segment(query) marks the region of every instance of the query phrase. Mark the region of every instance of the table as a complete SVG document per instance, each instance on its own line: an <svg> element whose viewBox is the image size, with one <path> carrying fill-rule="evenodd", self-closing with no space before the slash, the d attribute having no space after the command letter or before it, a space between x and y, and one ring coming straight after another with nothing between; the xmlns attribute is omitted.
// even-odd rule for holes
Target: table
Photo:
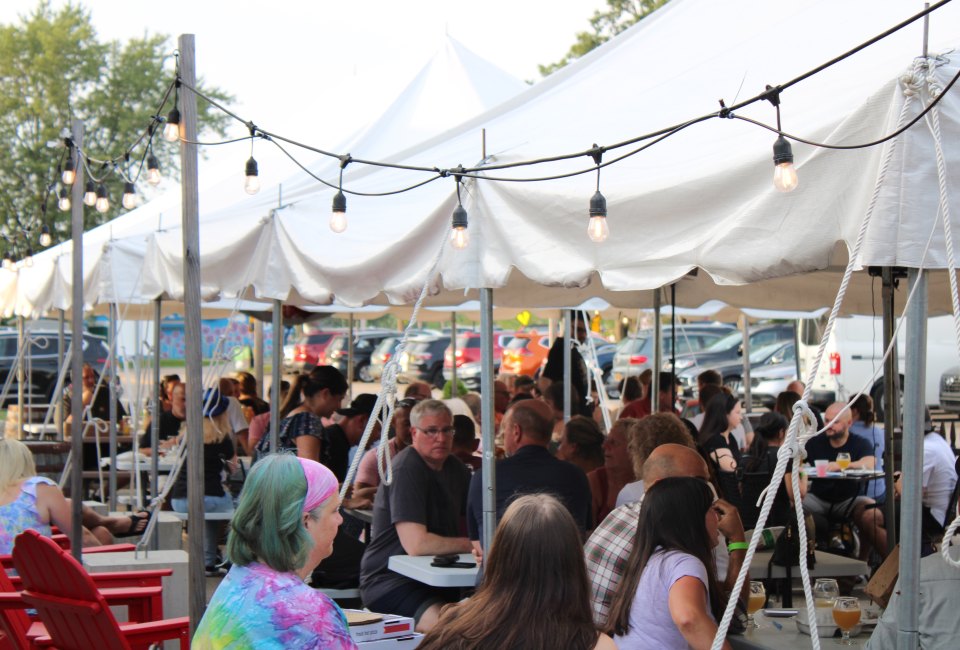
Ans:
<svg viewBox="0 0 960 650"><path fill-rule="evenodd" d="M31 423L23 424L23 431L33 437L33 439L42 440L49 436L57 435L57 428L55 424Z"/></svg>
<svg viewBox="0 0 960 650"><path fill-rule="evenodd" d="M134 451L119 453L116 458L116 466L118 470L125 471L132 471L134 468ZM176 457L172 455L170 456L160 456L158 464L158 471L167 473L171 472L175 466L176 462ZM140 455L139 460L140 471L147 472L151 471L152 465L152 460L149 456ZM104 466L109 466L110 462L109 457L102 460Z"/></svg>
<svg viewBox="0 0 960 650"><path fill-rule="evenodd" d="M782 580L781 589L784 607L792 607L792 586L788 581L800 577L800 569L798 565L791 567L789 577L787 571L787 567L768 565L773 554L773 550L755 551L750 567L749 578L753 580L763 580L768 578L768 571L770 579ZM870 572L867 563L857 559L817 550L815 552L816 562L814 567L808 571L811 579L819 577L841 577L866 575Z"/></svg>
<svg viewBox="0 0 960 650"><path fill-rule="evenodd" d="M438 587L475 587L479 570L478 565L471 568L447 568L430 566L434 556L419 556L399 555L390 557L388 561L388 569L428 585ZM472 554L467 553L459 556L459 561L476 563Z"/></svg>
<svg viewBox="0 0 960 650"><path fill-rule="evenodd" d="M825 477L821 477L817 476L815 468L806 468L808 480L844 480L865 481L885 477L885 472L878 470L847 470L846 474L839 472L828 472Z"/></svg>
<svg viewBox="0 0 960 650"><path fill-rule="evenodd" d="M790 650L808 648L812 647L811 637L806 634L799 632L795 621L795 617L771 619L759 612L754 616L762 628L743 635L728 635L727 639L735 650ZM852 637L857 645L852 647L863 647L872 632L872 628L863 629L857 636ZM835 640L828 637L820 637L821 648L835 648ZM776 625L781 625L780 629L776 629Z"/></svg>

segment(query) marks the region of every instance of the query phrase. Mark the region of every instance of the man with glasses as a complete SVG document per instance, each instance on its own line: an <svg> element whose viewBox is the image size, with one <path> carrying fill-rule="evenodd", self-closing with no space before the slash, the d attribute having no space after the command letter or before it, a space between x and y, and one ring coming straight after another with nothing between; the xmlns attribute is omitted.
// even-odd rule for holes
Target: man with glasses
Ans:
<svg viewBox="0 0 960 650"><path fill-rule="evenodd" d="M374 503L371 541L361 563L360 589L364 604L373 611L413 617L418 631L427 631L436 624L442 604L459 600L459 590L431 587L391 571L388 567L389 557L396 555L433 555L471 552L471 546L467 537L459 537L460 517L464 513L470 478L470 471L451 454L454 431L451 410L440 400L427 399L418 403L411 411L411 445L397 455L392 464L393 479L391 484L379 486Z"/></svg>
<svg viewBox="0 0 960 650"><path fill-rule="evenodd" d="M586 365L577 347L571 344L571 370L570 385L576 388L578 394L581 398L580 402L572 405L572 415L578 415L592 416L592 405L588 403L587 398L591 395L590 386L590 379ZM541 393L545 392L551 383L565 383L564 372L564 346L566 339L559 337L554 342L548 354L547 359L539 380L539 388ZM587 338L587 328L585 323L578 313L574 313L572 318L571 325L572 332L577 342L583 344Z"/></svg>

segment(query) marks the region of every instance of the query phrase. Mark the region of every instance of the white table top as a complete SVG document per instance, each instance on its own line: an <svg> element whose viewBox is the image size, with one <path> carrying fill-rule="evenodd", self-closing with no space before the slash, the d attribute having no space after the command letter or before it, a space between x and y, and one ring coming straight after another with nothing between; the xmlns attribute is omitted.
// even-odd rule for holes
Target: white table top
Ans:
<svg viewBox="0 0 960 650"><path fill-rule="evenodd" d="M116 465L117 469L121 471L130 471L134 469L134 460L133 451L118 453ZM175 465L175 456L166 457L162 455L159 459L158 467L160 472L168 472L172 471ZM150 471L152 467L152 460L150 457L140 454L138 463L141 471ZM110 462L110 458L106 458L101 461L105 466L109 466Z"/></svg>
<svg viewBox="0 0 960 650"><path fill-rule="evenodd" d="M836 577L866 575L870 572L866 563L857 559L820 551L815 551L816 561L814 568L810 570L810 577ZM767 579L768 565L773 553L771 550L755 552L750 568L750 579ZM786 578L785 568L780 566L773 566L771 572L771 578ZM800 570L798 566L794 566L791 572L792 577L800 578Z"/></svg>
<svg viewBox="0 0 960 650"><path fill-rule="evenodd" d="M827 472L827 476L821 477L817 476L815 468L807 467L806 469L808 479L849 480L871 480L884 477L885 473L879 470L848 469L846 473L838 472Z"/></svg>
<svg viewBox="0 0 960 650"><path fill-rule="evenodd" d="M431 586L440 587L475 587L479 570L476 566L472 568L446 568L430 566L434 556L418 556L401 555L389 557L388 568L400 574ZM465 562L476 563L471 553L459 555L459 560Z"/></svg>
<svg viewBox="0 0 960 650"><path fill-rule="evenodd" d="M775 619L766 617L759 611L755 616L757 621L762 627L758 630L753 630L743 635L728 635L728 639L735 650L790 650L808 648L812 648L812 641L810 636L799 631L796 622L796 617ZM861 630L859 634L851 637L858 647L863 647L871 634L874 627L870 626ZM836 647L836 640L828 637L820 637L821 648L828 649Z"/></svg>

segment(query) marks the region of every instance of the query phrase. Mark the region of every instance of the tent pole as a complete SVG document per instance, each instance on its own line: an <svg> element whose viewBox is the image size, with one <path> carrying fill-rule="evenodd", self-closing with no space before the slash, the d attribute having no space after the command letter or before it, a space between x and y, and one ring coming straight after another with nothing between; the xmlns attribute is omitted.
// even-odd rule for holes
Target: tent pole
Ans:
<svg viewBox="0 0 960 650"><path fill-rule="evenodd" d="M651 402L651 413L658 413L659 401L659 392L660 388L659 373L663 363L662 338L661 305L661 299L660 288L654 289L654 351L649 398Z"/></svg>
<svg viewBox="0 0 960 650"><path fill-rule="evenodd" d="M795 364L796 378L802 381L803 376L802 375L800 365L800 335L801 319L797 318L794 322L794 334L795 358Z"/></svg>
<svg viewBox="0 0 960 650"><path fill-rule="evenodd" d="M17 326L17 334L18 348L24 352L21 356L16 370L18 387L17 392L17 398L19 425L18 438L23 438L23 426L28 421L24 412L26 403L25 398L25 392L26 376L25 367L30 351L24 349L26 342L24 316L18 315L16 320Z"/></svg>
<svg viewBox="0 0 960 650"><path fill-rule="evenodd" d="M496 481L495 472L496 444L494 436L495 415L493 405L494 401L493 374L493 338L492 289L486 288L480 290L481 348L481 431L483 453L482 464L482 503L483 513L482 546L485 553L489 550L497 524L496 501Z"/></svg>
<svg viewBox="0 0 960 650"><path fill-rule="evenodd" d="M65 361L65 310L59 308L58 313L58 341L57 356L58 362L57 367L62 368ZM64 431L63 422L64 418L63 411L63 402L59 395L52 396L56 403L54 415L57 439L64 440Z"/></svg>
<svg viewBox="0 0 960 650"><path fill-rule="evenodd" d="M270 403L271 401L270 422L270 449L273 453L278 450L278 436L280 417L280 387L282 358L281 354L283 337L282 304L281 300L274 300L272 312L272 340L273 344L272 357Z"/></svg>
<svg viewBox="0 0 960 650"><path fill-rule="evenodd" d="M253 372L258 388L258 397L265 397L264 386L264 323L258 318L254 318L254 362Z"/></svg>
<svg viewBox="0 0 960 650"><path fill-rule="evenodd" d="M563 339L563 369L564 387L563 418L564 422L570 421L572 410L571 398L572 372L572 349L571 345L573 328L571 322L573 315L573 310L567 309L564 312ZM582 395L581 398L585 399Z"/></svg>
<svg viewBox="0 0 960 650"><path fill-rule="evenodd" d="M355 318L353 313L351 312L348 319L348 326L347 349L348 355L347 372L348 398L352 401L354 395L353 391L354 373L354 338Z"/></svg>
<svg viewBox="0 0 960 650"><path fill-rule="evenodd" d="M895 467L893 435L899 421L899 381L897 365L899 355L895 353L888 356L884 366L884 458L886 498L884 509L885 522L896 522L893 478ZM888 347L893 337L894 328L895 286L894 273L892 267L884 267L882 271L883 337L884 350ZM898 531L895 525L888 524L887 533L887 553L892 552L897 543Z"/></svg>
<svg viewBox="0 0 960 650"><path fill-rule="evenodd" d="M71 355L71 459L70 489L71 497L71 531L70 538L72 553L79 562L82 557L82 469L83 406L81 401L83 363L81 339L83 331L83 215L84 205L82 201L84 183L83 165L77 165L75 181L72 187L72 263L71 338L72 342ZM83 146L83 122L74 119L72 126L72 141L79 152Z"/></svg>
<svg viewBox="0 0 960 650"><path fill-rule="evenodd" d="M924 386L926 361L927 315L927 288L925 271L910 269L908 273L911 290L916 289L906 315L907 323L905 358L903 447L903 484L900 541L900 600L897 615L898 627L897 650L913 650L918 647L919 589L921 510L923 459L924 409Z"/></svg>
<svg viewBox="0 0 960 650"><path fill-rule="evenodd" d="M677 341L676 318L676 283L670 285L671 299L671 350L670 359L672 383L671 390L671 405L676 405L677 400L676 387L676 359Z"/></svg>
<svg viewBox="0 0 960 650"><path fill-rule="evenodd" d="M184 136L180 143L182 178L182 216L186 382L190 395L186 401L187 431L199 433L202 429L202 367L200 297L199 221L197 149L195 144L197 127L196 96L191 92L183 92L180 97ZM203 435L187 435L187 456L195 460L187 466L188 509L189 517L196 524L191 526L189 538L189 607L191 635L195 632L205 609L206 583L204 561L204 525L195 525L204 521L204 463L198 461L203 458ZM181 75L186 88L196 87L195 60L195 39L193 34L181 34L178 44L181 56Z"/></svg>
<svg viewBox="0 0 960 650"><path fill-rule="evenodd" d="M109 400L109 415L108 432L110 464L108 484L110 493L109 504L111 512L117 511L117 499L116 495L117 485L116 457L117 453L117 383L116 363L117 349L117 336L116 329L117 313L116 304L111 302L108 306L108 321L109 371L108 378L110 383L108 392Z"/></svg>
<svg viewBox="0 0 960 650"><path fill-rule="evenodd" d="M451 358L451 398L458 398L457 381L456 344L457 334L457 315L455 311L451 313L451 340L450 344Z"/></svg>
<svg viewBox="0 0 960 650"><path fill-rule="evenodd" d="M154 302L154 317L153 346L154 362L153 366L154 374L154 393L152 401L152 409L150 438L151 454L151 497L156 498L159 494L159 432L161 412L161 397L163 389L161 378L161 325L162 299L158 297ZM151 550L159 549L159 539L157 535L152 535L150 539Z"/></svg>
<svg viewBox="0 0 960 650"><path fill-rule="evenodd" d="M750 353L750 331L749 320L747 314L743 312L743 332L742 355L742 361L743 367L742 372L741 387L745 404L745 412L749 412L751 403L750 382L750 363L749 359Z"/></svg>

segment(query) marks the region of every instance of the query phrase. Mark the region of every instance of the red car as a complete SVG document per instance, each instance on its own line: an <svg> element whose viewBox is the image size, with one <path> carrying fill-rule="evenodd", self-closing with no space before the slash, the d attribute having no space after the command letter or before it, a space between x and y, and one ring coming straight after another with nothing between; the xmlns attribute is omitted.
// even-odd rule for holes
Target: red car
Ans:
<svg viewBox="0 0 960 650"><path fill-rule="evenodd" d="M314 331L304 335L294 344L291 367L296 371L309 370L320 364L327 347L337 335L342 334L342 331Z"/></svg>
<svg viewBox="0 0 960 650"><path fill-rule="evenodd" d="M457 335L456 356L457 378L470 390L480 391L481 359L481 334L477 332L463 332ZM504 346L508 345L515 335L511 333L494 332L493 337L494 347L493 351L494 369L495 373L499 372ZM448 346L444 356L443 373L446 380L451 379L454 362L454 355Z"/></svg>

